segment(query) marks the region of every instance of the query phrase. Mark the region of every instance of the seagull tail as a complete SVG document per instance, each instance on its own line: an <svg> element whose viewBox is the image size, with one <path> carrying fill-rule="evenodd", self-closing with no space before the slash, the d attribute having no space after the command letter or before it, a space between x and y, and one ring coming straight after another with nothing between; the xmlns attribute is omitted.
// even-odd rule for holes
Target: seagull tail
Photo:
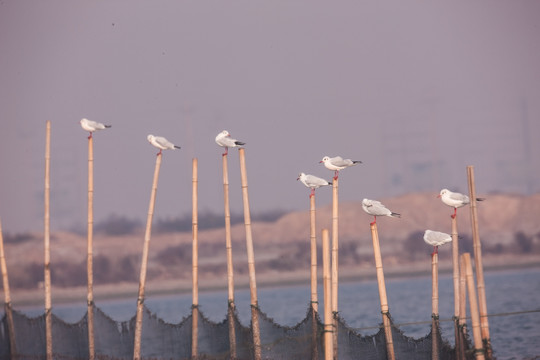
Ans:
<svg viewBox="0 0 540 360"><path fill-rule="evenodd" d="M106 129L107 128L111 128L113 126L111 125L104 125Z"/></svg>
<svg viewBox="0 0 540 360"><path fill-rule="evenodd" d="M236 141L235 140L235 145L241 146L246 144L244 142Z"/></svg>
<svg viewBox="0 0 540 360"><path fill-rule="evenodd" d="M476 201L483 201L487 199L484 198L476 198Z"/></svg>
<svg viewBox="0 0 540 360"><path fill-rule="evenodd" d="M401 214L393 212L389 215L392 217L401 218Z"/></svg>
<svg viewBox="0 0 540 360"><path fill-rule="evenodd" d="M362 161L353 161L353 164L362 163Z"/></svg>
<svg viewBox="0 0 540 360"><path fill-rule="evenodd" d="M174 148L177 149L181 149L181 147L179 146L174 145Z"/></svg>

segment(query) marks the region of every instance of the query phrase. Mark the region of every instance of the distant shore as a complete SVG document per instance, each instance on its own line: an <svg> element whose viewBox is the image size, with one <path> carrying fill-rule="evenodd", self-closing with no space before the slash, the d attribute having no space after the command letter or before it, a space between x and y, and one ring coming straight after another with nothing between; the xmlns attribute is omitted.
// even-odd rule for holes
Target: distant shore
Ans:
<svg viewBox="0 0 540 360"><path fill-rule="evenodd" d="M511 255L490 256L484 259L484 272L532 268L540 268L540 257L532 255L523 256ZM304 284L309 285L309 271L281 272L268 272L257 274L257 287L265 287L286 286ZM94 297L96 301L114 299L137 298L139 283L117 283L113 284L95 285L94 290ZM148 281L146 288L146 295L189 294L191 290L191 280L168 280ZM401 278L431 276L430 263L421 263L417 262L409 265L389 266L385 267L385 276L388 280ZM86 286L65 288L52 287L52 304L79 303L86 303L86 296L87 290ZM43 289L11 289L12 306L16 309L23 306L39 306L43 301ZM340 281L346 282L357 281L367 281L376 280L375 268L356 268L348 267L340 269ZM199 291L226 291L226 283L222 278L214 279L201 278L199 282ZM249 281L248 276L235 276L235 289L249 288ZM452 272L451 264L447 262L441 262L439 270L441 274L448 274ZM4 305L4 294L2 290L0 303ZM319 284L322 284L322 276L319 272Z"/></svg>

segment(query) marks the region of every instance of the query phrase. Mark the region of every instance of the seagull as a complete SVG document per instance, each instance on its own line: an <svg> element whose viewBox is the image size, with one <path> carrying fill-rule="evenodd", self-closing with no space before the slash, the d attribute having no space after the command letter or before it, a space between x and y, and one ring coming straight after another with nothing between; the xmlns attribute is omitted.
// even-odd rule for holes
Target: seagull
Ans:
<svg viewBox="0 0 540 360"><path fill-rule="evenodd" d="M301 172L298 177L297 180L299 180L307 187L311 188L310 198L311 197L315 195L315 189L316 189L322 186L331 185L331 183L330 183L324 179L318 177L313 175L306 175L305 173Z"/></svg>
<svg viewBox="0 0 540 360"><path fill-rule="evenodd" d="M432 255L438 253L438 246L440 246L452 241L452 237L449 234L441 232L429 230L426 230L424 234L424 240L428 245L432 245L434 248Z"/></svg>
<svg viewBox="0 0 540 360"><path fill-rule="evenodd" d="M331 158L327 156L322 157L324 158L318 163L324 163L324 165L327 169L335 171L334 172L334 179L337 180L339 171L346 168L357 164L358 163L363 163L360 161L354 161L350 159L343 159L342 157L338 156Z"/></svg>
<svg viewBox="0 0 540 360"><path fill-rule="evenodd" d="M386 216L400 218L401 216L400 214L393 212L387 208L380 202L375 200L363 199L362 202L362 207L364 211L370 215L373 215L375 220L370 225L376 224L376 216Z"/></svg>
<svg viewBox="0 0 540 360"><path fill-rule="evenodd" d="M160 149L159 153L157 154L158 156L162 154L162 150L170 149L174 150L175 149L180 149L180 147L175 145L163 137L151 135L148 135L147 138L150 143L154 146Z"/></svg>
<svg viewBox="0 0 540 360"><path fill-rule="evenodd" d="M437 198L441 198L442 202L447 205L454 208L454 213L451 218L455 218L457 214L457 208L462 207L470 203L470 200L468 196L457 192L453 192L447 189L442 189L437 197ZM486 200L483 198L476 198L477 201L481 201Z"/></svg>
<svg viewBox="0 0 540 360"><path fill-rule="evenodd" d="M89 132L90 134L88 138L88 139L92 138L92 133L97 130L101 130L112 127L110 126L112 125L105 125L102 123L97 122L89 120L85 118L84 118L80 120L80 122L81 126L84 130Z"/></svg>
<svg viewBox="0 0 540 360"><path fill-rule="evenodd" d="M220 146L225 148L225 153L221 154L225 157L228 153L228 148L231 147L235 147L245 145L245 143L232 138L227 130L224 130L218 134L215 139L216 143Z"/></svg>

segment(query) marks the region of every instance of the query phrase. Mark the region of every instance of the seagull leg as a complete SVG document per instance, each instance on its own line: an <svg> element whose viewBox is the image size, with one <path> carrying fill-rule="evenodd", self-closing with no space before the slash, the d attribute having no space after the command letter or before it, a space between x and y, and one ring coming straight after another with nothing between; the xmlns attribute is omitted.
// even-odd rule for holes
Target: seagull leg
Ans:
<svg viewBox="0 0 540 360"><path fill-rule="evenodd" d="M338 180L338 178L339 170L335 170L334 176L334 180Z"/></svg>
<svg viewBox="0 0 540 360"><path fill-rule="evenodd" d="M225 152L221 155L223 156L227 156L228 154L228 147L225 147Z"/></svg>
<svg viewBox="0 0 540 360"><path fill-rule="evenodd" d="M369 224L371 225L375 225L376 223L376 216L374 216L374 221Z"/></svg>
<svg viewBox="0 0 540 360"><path fill-rule="evenodd" d="M89 138L90 140L93 136L92 137L92 132L89 132L88 140Z"/></svg>
<svg viewBox="0 0 540 360"><path fill-rule="evenodd" d="M457 215L457 209L458 208L454 207L454 214L452 215L451 216L452 219L455 219Z"/></svg>
<svg viewBox="0 0 540 360"><path fill-rule="evenodd" d="M315 196L315 189L312 189L309 197L311 198L311 197Z"/></svg>
<svg viewBox="0 0 540 360"><path fill-rule="evenodd" d="M434 246L433 253L432 252L432 257L436 254L438 254L438 246Z"/></svg>
<svg viewBox="0 0 540 360"><path fill-rule="evenodd" d="M158 156L162 155L162 149L160 149L160 150L157 154L156 156Z"/></svg>

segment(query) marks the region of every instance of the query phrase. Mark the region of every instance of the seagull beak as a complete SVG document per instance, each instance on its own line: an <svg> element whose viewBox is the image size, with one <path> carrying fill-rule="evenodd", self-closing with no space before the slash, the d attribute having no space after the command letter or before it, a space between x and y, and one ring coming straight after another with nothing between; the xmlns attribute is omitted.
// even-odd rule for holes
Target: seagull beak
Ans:
<svg viewBox="0 0 540 360"><path fill-rule="evenodd" d="M322 159L320 162L319 160L319 163L323 163Z"/></svg>
<svg viewBox="0 0 540 360"><path fill-rule="evenodd" d="M437 194L437 198L441 198L441 197L440 193L438 196Z"/></svg>

